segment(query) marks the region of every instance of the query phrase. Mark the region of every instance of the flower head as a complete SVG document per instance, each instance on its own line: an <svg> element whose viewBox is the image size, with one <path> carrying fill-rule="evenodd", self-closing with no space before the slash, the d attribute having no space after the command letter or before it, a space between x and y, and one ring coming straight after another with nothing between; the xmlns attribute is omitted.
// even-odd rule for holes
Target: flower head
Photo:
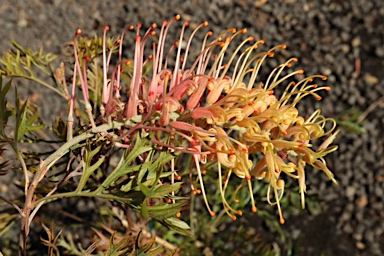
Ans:
<svg viewBox="0 0 384 256"><path fill-rule="evenodd" d="M150 139L153 143L189 154L193 157L203 195L209 212L214 215L205 194L201 165L207 163L211 168L206 171L218 172L219 185L224 208L232 218L242 213L229 205L225 198L225 190L232 174L246 181L251 197L252 211L256 211L251 181L252 177L265 180L269 183L268 202L277 205L281 223L284 223L279 202L283 195L285 179L292 178L297 180L304 208L304 194L306 190L305 167L308 164L325 172L328 177L335 182L332 174L326 165L325 155L335 150L337 146L330 146L336 135L335 120L321 116L319 109L308 117L301 116L296 106L305 96L311 96L318 100L322 99L317 92L322 90L329 91L331 87L314 84L313 80L317 78L325 81L326 76L316 75L293 81L295 75L303 75L303 70L287 71L297 59L292 58L274 68L270 73L266 80L260 81L259 74L263 63L267 58L271 58L278 49L284 49L286 45L278 45L266 51L254 52L264 41L254 41L252 36L247 37L238 44L234 51L229 51L229 45L238 42L237 38L246 33L246 29L237 30L233 28L224 31L211 40L212 32L208 31L200 45L200 52L193 58L191 51L194 35L202 28L208 25L206 21L197 26L188 39L184 38L188 22L183 22L179 38L167 49L168 32L174 22L181 18L177 14L172 20L162 22L157 42L151 44L152 53L149 58L144 58L145 48L148 44L149 38L154 37L156 25L152 25L142 37L141 24L137 24L133 42L134 50L133 70L128 84L120 84L120 73L122 62L121 55L124 32L119 41L119 61L111 78L107 79L110 58L106 58L105 46L103 50L104 73L102 110L114 99L120 99L120 89L126 92L127 98L118 112L113 114L112 118L121 119L130 124L124 136L129 136L135 130L151 130L157 135ZM288 84L280 96L275 94L275 89L288 80ZM317 149L312 141L329 136ZM146 62L152 62L151 69L146 75L144 67ZM134 125L129 121L139 115L140 122ZM78 73L81 74L81 67L77 65Z"/></svg>

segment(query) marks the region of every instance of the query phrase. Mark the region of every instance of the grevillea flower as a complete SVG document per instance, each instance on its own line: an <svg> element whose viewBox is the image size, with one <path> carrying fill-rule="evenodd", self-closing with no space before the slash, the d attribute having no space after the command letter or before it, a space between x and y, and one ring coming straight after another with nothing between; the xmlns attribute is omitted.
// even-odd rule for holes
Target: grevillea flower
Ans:
<svg viewBox="0 0 384 256"><path fill-rule="evenodd" d="M126 123L125 132L121 131L119 139L129 144L129 136L135 131L151 131L154 136L150 138L152 143L191 155L206 205L211 215L216 214L211 210L205 194L202 169L205 164L210 167L206 172L217 172L218 182L224 209L232 219L236 219L235 215L241 215L241 211L235 209L226 201L225 190L233 174L246 182L250 194L252 211L256 211L251 179L265 179L269 185L267 197L269 203L277 205L280 217L280 223L284 222L279 202L283 195L285 181L290 178L297 180L303 208L306 189L305 166L309 165L324 172L332 181L336 182L331 172L327 167L324 156L335 150L337 146L330 146L337 133L334 119L323 117L318 109L308 117L301 116L296 106L305 96L311 96L318 100L322 99L317 92L322 90L329 91L331 87L314 84L314 79L326 80L325 76L313 75L294 82L295 75L302 76L304 70L289 71L292 63L298 59L292 58L274 68L265 80L260 80L259 72L264 61L274 56L274 52L287 46L279 45L266 51L254 52L264 40L255 41L251 35L243 39L233 51L229 50L231 44L236 44L246 31L232 28L224 31L212 39L213 32L206 32L203 41L193 48L200 48L199 53L192 56L191 49L194 36L201 28L207 26L208 22L203 22L193 30L187 39L185 35L188 22L183 22L180 35L169 47L168 32L172 23L181 18L177 14L172 20L162 22L156 43L147 43L151 38L155 38L155 23L142 35L141 24L137 24L133 42L134 48L133 70L130 76L130 84L122 84L119 73L124 71L121 67L127 61L122 59L123 32L119 40L119 60L110 76L111 49L108 59L105 44L105 32L103 47L103 86L101 106L101 115L106 114L109 119L118 119ZM86 73L78 61L74 73L79 75L82 88L86 90ZM151 62L151 71L145 74L144 67L147 62ZM275 94L275 88L285 85L280 96ZM326 138L322 144L316 148L314 140ZM145 58L146 47L151 47L152 54ZM121 101L120 94L125 92L127 101ZM89 111L88 96L83 94ZM200 191L193 187L193 192ZM129 30L135 26L128 26Z"/></svg>

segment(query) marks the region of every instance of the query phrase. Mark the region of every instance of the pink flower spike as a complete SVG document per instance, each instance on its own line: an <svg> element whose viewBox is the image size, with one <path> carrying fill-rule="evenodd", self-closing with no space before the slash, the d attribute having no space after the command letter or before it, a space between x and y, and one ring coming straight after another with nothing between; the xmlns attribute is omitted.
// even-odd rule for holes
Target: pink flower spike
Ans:
<svg viewBox="0 0 384 256"><path fill-rule="evenodd" d="M67 124L68 128L67 129L67 141L71 140L73 137L73 124L74 120L73 116L74 102L75 93L76 81L76 75L77 69L76 64L77 66L78 62L75 62L75 65L73 73L72 84L71 94L70 98L68 114L67 120Z"/></svg>
<svg viewBox="0 0 384 256"><path fill-rule="evenodd" d="M188 21L184 21L181 31L179 41L177 54L175 62L175 66L173 75L172 76L172 80L170 85L170 89L171 89L176 85L177 81L178 74L180 61L180 57L182 44L184 32L185 31L185 27L188 26Z"/></svg>
<svg viewBox="0 0 384 256"><path fill-rule="evenodd" d="M141 26L138 26L137 33L135 37L135 49L134 66L133 77L132 77L129 89L129 98L128 103L126 109L126 118L130 118L137 115L137 103L139 91L140 81L142 73L142 53L140 49L141 38L139 34L139 27Z"/></svg>
<svg viewBox="0 0 384 256"><path fill-rule="evenodd" d="M106 33L109 29L109 26L105 26L104 28L103 39L103 50L102 48L103 54L103 84L102 101L102 105L104 105L107 103L109 96L109 92L107 78L107 72L108 66L107 68L106 53Z"/></svg>
<svg viewBox="0 0 384 256"><path fill-rule="evenodd" d="M202 27L208 26L208 21L205 21L200 24L200 25L196 27L192 33L189 38L185 52L184 58L182 59L187 60L188 55L190 46L193 38L196 32ZM187 62L185 60L181 69L183 72L185 68L185 66ZM204 49L203 47L202 51Z"/></svg>
<svg viewBox="0 0 384 256"><path fill-rule="evenodd" d="M157 75L156 71L157 71L158 60L155 58L157 58L156 49L155 50L156 46L155 43L152 45L153 49L153 58L152 77L148 90L148 101L151 106L154 102L157 96L157 88L158 84Z"/></svg>
<svg viewBox="0 0 384 256"><path fill-rule="evenodd" d="M132 29L133 27L134 26L130 25L124 28L121 34L119 41L119 49L118 60L118 64L116 80L116 87L115 85L116 90L118 90L120 89L120 72L122 60L122 49L124 36L127 29ZM119 93L116 91L116 97L119 98ZM107 98L107 95L106 96Z"/></svg>

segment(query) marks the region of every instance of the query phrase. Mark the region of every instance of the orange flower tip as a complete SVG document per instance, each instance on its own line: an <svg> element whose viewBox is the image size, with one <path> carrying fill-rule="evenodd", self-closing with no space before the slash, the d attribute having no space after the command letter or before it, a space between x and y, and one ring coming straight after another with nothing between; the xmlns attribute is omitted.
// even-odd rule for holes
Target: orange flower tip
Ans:
<svg viewBox="0 0 384 256"><path fill-rule="evenodd" d="M142 25L139 21L136 25L137 28L141 28L142 26Z"/></svg>
<svg viewBox="0 0 384 256"><path fill-rule="evenodd" d="M257 212L257 210L256 206L253 205L251 210L253 213Z"/></svg>
<svg viewBox="0 0 384 256"><path fill-rule="evenodd" d="M235 198L234 201L235 203L239 203L241 201L237 198Z"/></svg>
<svg viewBox="0 0 384 256"><path fill-rule="evenodd" d="M151 32L150 30L150 35L154 36L156 33L156 31L152 30Z"/></svg>
<svg viewBox="0 0 384 256"><path fill-rule="evenodd" d="M201 171L202 174L206 174L207 172L205 169Z"/></svg>
<svg viewBox="0 0 384 256"><path fill-rule="evenodd" d="M82 31L79 27L78 29L76 29L75 35L78 35L82 33Z"/></svg>
<svg viewBox="0 0 384 256"><path fill-rule="evenodd" d="M321 76L322 81L323 80L327 80L327 76Z"/></svg>
<svg viewBox="0 0 384 256"><path fill-rule="evenodd" d="M313 88L317 88L319 86L317 84L313 84L312 86Z"/></svg>
<svg viewBox="0 0 384 256"><path fill-rule="evenodd" d="M126 60L125 60L124 64L129 65L131 62L132 61L128 59Z"/></svg>
<svg viewBox="0 0 384 256"><path fill-rule="evenodd" d="M299 74L303 74L305 72L303 71L305 70L301 69L296 72Z"/></svg>
<svg viewBox="0 0 384 256"><path fill-rule="evenodd" d="M272 90L268 90L268 95L273 95L274 91Z"/></svg>
<svg viewBox="0 0 384 256"><path fill-rule="evenodd" d="M327 91L330 91L331 89L331 87L329 86L327 86L323 88Z"/></svg>
<svg viewBox="0 0 384 256"><path fill-rule="evenodd" d="M265 40L261 39L263 40L259 40L260 45L261 44L264 44L265 42Z"/></svg>
<svg viewBox="0 0 384 256"><path fill-rule="evenodd" d="M185 20L183 23L184 26L188 26L189 24L189 22Z"/></svg>
<svg viewBox="0 0 384 256"><path fill-rule="evenodd" d="M259 109L255 109L254 112L254 114L259 114L260 112L260 110Z"/></svg>
<svg viewBox="0 0 384 256"><path fill-rule="evenodd" d="M242 216L242 211L241 210L237 210L236 213L240 216Z"/></svg>
<svg viewBox="0 0 384 256"><path fill-rule="evenodd" d="M248 148L246 147L242 147L242 151L247 152L248 152Z"/></svg>
<svg viewBox="0 0 384 256"><path fill-rule="evenodd" d="M202 26L208 26L208 21L203 21L202 24Z"/></svg>
<svg viewBox="0 0 384 256"><path fill-rule="evenodd" d="M272 52L268 52L267 55L269 57L273 57L274 55L274 53Z"/></svg>
<svg viewBox="0 0 384 256"><path fill-rule="evenodd" d="M246 174L245 177L246 180L251 180L251 178L250 174Z"/></svg>
<svg viewBox="0 0 384 256"><path fill-rule="evenodd" d="M281 216L279 222L282 226L284 224L285 222L285 221Z"/></svg>
<svg viewBox="0 0 384 256"><path fill-rule="evenodd" d="M281 171L279 169L275 169L275 173L279 173Z"/></svg>
<svg viewBox="0 0 384 256"><path fill-rule="evenodd" d="M140 35L136 35L134 39L136 41L140 41L141 37Z"/></svg>
<svg viewBox="0 0 384 256"><path fill-rule="evenodd" d="M120 44L121 41L120 38L115 41L115 45Z"/></svg>
<svg viewBox="0 0 384 256"><path fill-rule="evenodd" d="M236 220L236 216L231 214L232 215L229 215L232 220L235 221Z"/></svg>
<svg viewBox="0 0 384 256"><path fill-rule="evenodd" d="M181 17L180 14L176 14L174 17L175 20L180 20Z"/></svg>
<svg viewBox="0 0 384 256"><path fill-rule="evenodd" d="M182 57L180 57L179 61L182 62L184 61L184 58Z"/></svg>
<svg viewBox="0 0 384 256"><path fill-rule="evenodd" d="M292 58L293 63L294 62L297 62L298 60L298 58Z"/></svg>
<svg viewBox="0 0 384 256"><path fill-rule="evenodd" d="M156 23L152 23L151 28L156 28L157 26L157 24Z"/></svg>
<svg viewBox="0 0 384 256"><path fill-rule="evenodd" d="M254 37L252 36L250 36L246 39L249 41L253 41L254 39Z"/></svg>
<svg viewBox="0 0 384 256"><path fill-rule="evenodd" d="M214 211L210 210L209 212L212 218L213 217L216 215Z"/></svg>
<svg viewBox="0 0 384 256"><path fill-rule="evenodd" d="M196 190L197 194L201 194L201 189L198 189Z"/></svg>
<svg viewBox="0 0 384 256"><path fill-rule="evenodd" d="M235 33L236 32L236 28L232 28L228 30L232 33Z"/></svg>
<svg viewBox="0 0 384 256"><path fill-rule="evenodd" d="M108 31L110 28L107 24L104 28L104 31Z"/></svg>
<svg viewBox="0 0 384 256"><path fill-rule="evenodd" d="M162 21L162 26L166 26L168 22L165 20Z"/></svg>
<svg viewBox="0 0 384 256"><path fill-rule="evenodd" d="M152 60L153 59L153 55L151 53L148 57L148 60Z"/></svg>
<svg viewBox="0 0 384 256"><path fill-rule="evenodd" d="M316 96L315 97L316 100L321 100L322 98L322 97L318 95Z"/></svg>
<svg viewBox="0 0 384 256"><path fill-rule="evenodd" d="M282 44L280 47L281 49L285 49L286 48L286 44Z"/></svg>
<svg viewBox="0 0 384 256"><path fill-rule="evenodd" d="M177 214L176 212L176 217L179 218L180 218L181 214L179 211Z"/></svg>
<svg viewBox="0 0 384 256"><path fill-rule="evenodd" d="M285 130L281 130L281 132L283 135L287 135L287 131Z"/></svg>

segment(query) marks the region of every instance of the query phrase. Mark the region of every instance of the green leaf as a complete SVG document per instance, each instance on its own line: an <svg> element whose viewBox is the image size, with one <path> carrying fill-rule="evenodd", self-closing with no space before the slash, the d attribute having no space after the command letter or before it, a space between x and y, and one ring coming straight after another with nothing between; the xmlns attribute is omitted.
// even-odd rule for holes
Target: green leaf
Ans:
<svg viewBox="0 0 384 256"><path fill-rule="evenodd" d="M161 184L156 187L150 195L150 197L155 198L162 198L167 195L173 192L174 191L178 191L183 183L181 182L176 182L178 183L170 184Z"/></svg>
<svg viewBox="0 0 384 256"><path fill-rule="evenodd" d="M20 109L19 100L17 96L17 90L15 86L16 107L16 120L15 141L19 141L26 131L26 109L28 101L26 100Z"/></svg>
<svg viewBox="0 0 384 256"><path fill-rule="evenodd" d="M148 206L146 200L144 200L141 205L141 214L144 219L148 219L149 217Z"/></svg>
<svg viewBox="0 0 384 256"><path fill-rule="evenodd" d="M20 101L17 94L17 87L15 87L16 118L15 141L19 141L21 139L23 135L29 131L37 130L43 128L43 124L34 125L35 122L38 118L37 108L30 106L29 107L28 100L27 100L23 103L21 107L20 106Z"/></svg>
<svg viewBox="0 0 384 256"><path fill-rule="evenodd" d="M35 74L33 66L35 67L48 76L53 79L51 63L56 57L53 53L48 53L44 54L42 50L36 51L26 48L24 48L15 41L13 39L12 42L14 49L10 50L0 58L0 74L7 76L14 77L20 77L28 79L36 82L54 91L64 97L66 97L66 93L64 91L62 87L55 87L46 82L47 78L41 79Z"/></svg>
<svg viewBox="0 0 384 256"><path fill-rule="evenodd" d="M17 223L18 218L20 218L19 214L15 213L14 209L13 208L9 208L0 212L0 237L7 233L12 226ZM13 229L15 228L14 226Z"/></svg>
<svg viewBox="0 0 384 256"><path fill-rule="evenodd" d="M154 236L145 244L141 247L139 247L139 242L141 239L141 230L138 237L138 239L136 241L136 246L137 248L134 255L138 255L136 256L143 255L143 256L147 255L147 253L154 245L156 240L156 236Z"/></svg>
<svg viewBox="0 0 384 256"><path fill-rule="evenodd" d="M8 122L8 118L12 115L12 112L7 109L7 101L5 97L9 90L11 86L11 80L7 82L3 89L2 84L2 77L0 74L0 134L3 138L7 139L8 138L5 133L4 129Z"/></svg>
<svg viewBox="0 0 384 256"><path fill-rule="evenodd" d="M146 145L148 141L144 139L141 139L139 135L137 134L135 143L134 147L130 150L129 149L125 150L123 155L118 165L110 174L96 191L98 193L102 192L103 190L107 188L114 182L119 178L127 173L127 170L130 171L129 167L136 158L143 153L151 150L153 148L150 146L146 146Z"/></svg>
<svg viewBox="0 0 384 256"><path fill-rule="evenodd" d="M91 163L95 155L100 151L101 147L101 146L98 147L93 150L90 149L90 145L85 146L85 153L82 161L83 165L83 170L82 175L78 184L78 187L76 188L76 192L78 192L82 191L87 181L94 171L104 162L105 158L105 156L101 156L97 161L97 162L92 165Z"/></svg>
<svg viewBox="0 0 384 256"><path fill-rule="evenodd" d="M113 233L110 239L108 248L105 254L105 256L111 256L126 255L127 250L127 246L129 242L131 239L131 235L129 234L125 236L115 245L114 242L114 237L116 233Z"/></svg>
<svg viewBox="0 0 384 256"><path fill-rule="evenodd" d="M165 220L166 223L173 226L183 229L190 229L189 225L185 222L177 218L169 218Z"/></svg>
<svg viewBox="0 0 384 256"><path fill-rule="evenodd" d="M167 219L159 222L161 223L166 227L178 233L183 235L192 237L193 235L190 230L190 229L189 225L181 220L176 220L176 218L169 218Z"/></svg>
<svg viewBox="0 0 384 256"><path fill-rule="evenodd" d="M184 203L170 203L172 204L164 203L159 203L159 204L152 206L149 207L148 210L150 217L154 218L158 220L163 220L172 217L176 216L177 213L181 211L182 206L186 204Z"/></svg>
<svg viewBox="0 0 384 256"><path fill-rule="evenodd" d="M139 186L141 192L147 197L149 197L151 193L151 192L150 188L149 188L141 183L137 185Z"/></svg>

